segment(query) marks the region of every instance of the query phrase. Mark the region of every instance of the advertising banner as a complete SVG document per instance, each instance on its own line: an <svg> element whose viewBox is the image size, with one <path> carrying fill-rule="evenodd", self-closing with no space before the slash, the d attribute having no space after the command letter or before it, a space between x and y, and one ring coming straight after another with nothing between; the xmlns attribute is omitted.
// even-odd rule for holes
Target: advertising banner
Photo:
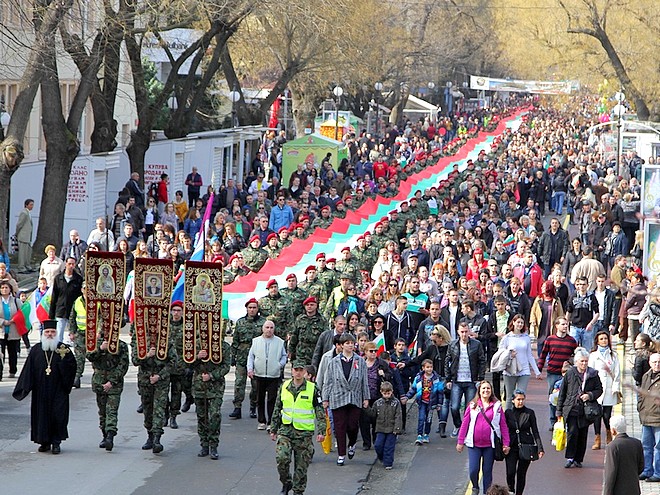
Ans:
<svg viewBox="0 0 660 495"><path fill-rule="evenodd" d="M544 81L522 80L500 79L478 76L470 76L470 89L477 90L500 91L556 95L569 94L575 89L576 83L571 81Z"/></svg>

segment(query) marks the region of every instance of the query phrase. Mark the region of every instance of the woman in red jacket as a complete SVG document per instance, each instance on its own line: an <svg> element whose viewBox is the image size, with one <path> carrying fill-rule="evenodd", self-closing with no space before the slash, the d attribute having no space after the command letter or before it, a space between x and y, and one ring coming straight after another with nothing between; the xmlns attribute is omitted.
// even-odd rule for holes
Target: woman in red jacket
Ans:
<svg viewBox="0 0 660 495"><path fill-rule="evenodd" d="M469 280L474 280L479 281L479 273L483 270L488 268L488 261L484 258L483 249L479 248L475 248L473 252L473 257L468 261L467 265L467 269L466 278Z"/></svg>

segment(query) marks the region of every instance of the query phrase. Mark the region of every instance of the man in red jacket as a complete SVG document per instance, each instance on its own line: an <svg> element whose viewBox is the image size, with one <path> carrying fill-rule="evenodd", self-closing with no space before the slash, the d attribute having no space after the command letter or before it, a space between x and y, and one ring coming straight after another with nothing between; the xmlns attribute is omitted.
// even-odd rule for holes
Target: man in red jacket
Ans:
<svg viewBox="0 0 660 495"><path fill-rule="evenodd" d="M536 298L541 292L541 286L544 282L543 277L543 270L534 259L535 257L531 250L527 250L523 255L523 264L516 267L513 272L515 277L519 278L522 283L522 290L532 299Z"/></svg>

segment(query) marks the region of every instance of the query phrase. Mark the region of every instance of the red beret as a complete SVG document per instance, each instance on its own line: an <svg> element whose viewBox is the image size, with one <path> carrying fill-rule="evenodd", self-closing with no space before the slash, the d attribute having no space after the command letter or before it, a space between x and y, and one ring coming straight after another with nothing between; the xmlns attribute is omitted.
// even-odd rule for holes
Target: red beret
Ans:
<svg viewBox="0 0 660 495"><path fill-rule="evenodd" d="M271 279L267 282L266 287L267 289L274 285L278 285L278 283L275 279Z"/></svg>
<svg viewBox="0 0 660 495"><path fill-rule="evenodd" d="M360 236L356 239L357 241L364 240L364 236L362 236L364 235Z"/></svg>
<svg viewBox="0 0 660 495"><path fill-rule="evenodd" d="M303 305L306 305L310 303L314 303L318 304L317 298L313 296L309 296L311 297L307 297L303 302Z"/></svg>
<svg viewBox="0 0 660 495"><path fill-rule="evenodd" d="M389 218L386 216L385 216L381 218L380 222L387 222L385 221L389 222Z"/></svg>
<svg viewBox="0 0 660 495"><path fill-rule="evenodd" d="M278 230L278 234L280 234L284 232L288 232L288 231L287 227L282 227Z"/></svg>
<svg viewBox="0 0 660 495"><path fill-rule="evenodd" d="M272 239L278 239L278 237L276 233L270 233L267 238L267 242L268 242Z"/></svg>
<svg viewBox="0 0 660 495"><path fill-rule="evenodd" d="M321 210L321 211L326 210L331 210L331 207L328 205L326 205L322 207Z"/></svg>
<svg viewBox="0 0 660 495"><path fill-rule="evenodd" d="M376 228L380 226L382 227L383 226L381 221L377 222L374 226L374 228Z"/></svg>
<svg viewBox="0 0 660 495"><path fill-rule="evenodd" d="M252 303L257 304L259 304L258 303L257 299L253 297L254 298L249 299L245 304L245 307Z"/></svg>
<svg viewBox="0 0 660 495"><path fill-rule="evenodd" d="M395 209L395 210L390 211L389 214L389 215L398 214L399 212L399 211Z"/></svg>
<svg viewBox="0 0 660 495"><path fill-rule="evenodd" d="M337 206L342 205L344 204L342 200L338 200L340 201L337 201L335 205Z"/></svg>
<svg viewBox="0 0 660 495"><path fill-rule="evenodd" d="M351 248L348 246L346 246L342 248L341 251L341 252L348 251L350 252Z"/></svg>
<svg viewBox="0 0 660 495"><path fill-rule="evenodd" d="M370 231L366 231L364 234L365 238L367 237L365 236L370 236L372 235Z"/></svg>
<svg viewBox="0 0 660 495"><path fill-rule="evenodd" d="M238 256L236 254L232 254L234 255L231 255L229 259L229 263L231 263L234 259L238 259Z"/></svg>
<svg viewBox="0 0 660 495"><path fill-rule="evenodd" d="M317 268L313 265L309 265L305 270L305 274L306 274L310 271L315 271L316 269Z"/></svg>
<svg viewBox="0 0 660 495"><path fill-rule="evenodd" d="M326 257L325 253L321 252L316 255L316 259L317 261L321 259L325 259Z"/></svg>
<svg viewBox="0 0 660 495"><path fill-rule="evenodd" d="M364 189L362 188L358 188L357 187L356 192L364 192Z"/></svg>
<svg viewBox="0 0 660 495"><path fill-rule="evenodd" d="M299 219L300 222L303 222L305 220L309 220L309 216L305 215L302 215Z"/></svg>
<svg viewBox="0 0 660 495"><path fill-rule="evenodd" d="M297 276L295 274L291 273L287 275L286 278L287 281L291 279L297 280Z"/></svg>
<svg viewBox="0 0 660 495"><path fill-rule="evenodd" d="M173 308L177 307L183 309L183 302L180 300L176 300L171 303L171 308Z"/></svg>
<svg viewBox="0 0 660 495"><path fill-rule="evenodd" d="M251 243L256 240L259 240L260 242L260 236L255 234L256 235L251 236L250 240L249 242Z"/></svg>
<svg viewBox="0 0 660 495"><path fill-rule="evenodd" d="M334 258L329 258L325 261L328 263L336 263L336 259Z"/></svg>
<svg viewBox="0 0 660 495"><path fill-rule="evenodd" d="M211 260L212 263L220 263L224 265L224 259L222 255L218 254L219 255L215 255Z"/></svg>
<svg viewBox="0 0 660 495"><path fill-rule="evenodd" d="M418 201L418 198L417 197L413 197L409 199L410 202L414 201Z"/></svg>
<svg viewBox="0 0 660 495"><path fill-rule="evenodd" d="M402 202L401 201L401 205L402 207L405 203L407 206L408 202L407 200Z"/></svg>
<svg viewBox="0 0 660 495"><path fill-rule="evenodd" d="M296 229L300 228L304 229L304 225L301 223L297 223L296 225L295 223L295 227Z"/></svg>

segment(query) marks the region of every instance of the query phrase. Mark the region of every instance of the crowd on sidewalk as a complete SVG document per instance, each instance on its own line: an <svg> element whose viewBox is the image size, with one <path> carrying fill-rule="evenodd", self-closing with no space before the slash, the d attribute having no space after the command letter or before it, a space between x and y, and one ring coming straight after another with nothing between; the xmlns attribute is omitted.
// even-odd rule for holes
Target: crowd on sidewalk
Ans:
<svg viewBox="0 0 660 495"><path fill-rule="evenodd" d="M338 466L355 456L359 432L363 450L374 448L387 469L394 465L397 435L406 428L405 402L414 400L418 407L416 444L429 444L432 421L437 413L439 438L456 437L459 452L467 446L473 492L478 493L481 464L483 493L490 487L498 437L506 454L508 491L522 495L530 462L525 445L535 444L537 458L544 455L535 414L523 404L529 380L547 374L550 427L560 417L568 428L567 468L582 467L590 424L594 424L594 450L612 441L610 418L621 394L621 366L613 345L634 342L638 360L634 369L643 387L657 379L647 362L660 338L660 291L641 272L643 242L639 216L641 159L633 152L621 157L621 169L601 147L600 130L590 131L596 104L586 98L573 115L533 106L515 131L509 129L461 169L457 166L434 187L416 191L357 239L355 246L343 246L338 260L321 252L306 270L304 281L289 273L284 289L271 279L266 296L248 301L245 316L228 326L233 333L232 361L237 371L233 418L239 420L248 377L251 381L250 416L257 417L259 428L275 433L283 428L281 420L306 386L301 374L280 398L280 377L287 357L315 381L318 395L298 424L312 420L318 406L327 407L337 442ZM171 203L167 196L168 177L164 174L158 187L143 192L134 173L108 219L99 218L86 240L73 230L58 257L56 246L48 246L40 270L40 287L58 287L51 314L65 325L79 296L70 286L83 270L86 249L123 251L129 273L136 257L171 259L178 267L192 255L196 238L205 243L205 260L224 263L225 284L261 269L268 258L276 258L296 238L304 238L361 205L372 195L395 196L400 183L445 155L452 155L467 139L484 129L491 130L515 108L502 105L492 110L454 116L437 124L422 121L388 128L380 140L366 134L346 137L350 156L335 171L329 161L303 164L283 181L277 151L282 142L270 134L264 141L263 155L256 157L244 184L229 179L216 195L210 186L200 198L201 176L194 170L188 204L179 190ZM18 340L8 322L16 310L13 279L0 262L0 294L4 308L5 342ZM641 478L658 482L660 463L647 455L660 447L659 426L651 421L644 437L645 467ZM603 411L597 421L586 421L582 402L598 402ZM288 343L284 354L260 343L272 324L272 338ZM283 492L302 493L301 479L282 477ZM200 214L212 196L212 226L204 233ZM274 367L262 367L259 357L263 353ZM573 238L564 225L578 224Z"/></svg>

